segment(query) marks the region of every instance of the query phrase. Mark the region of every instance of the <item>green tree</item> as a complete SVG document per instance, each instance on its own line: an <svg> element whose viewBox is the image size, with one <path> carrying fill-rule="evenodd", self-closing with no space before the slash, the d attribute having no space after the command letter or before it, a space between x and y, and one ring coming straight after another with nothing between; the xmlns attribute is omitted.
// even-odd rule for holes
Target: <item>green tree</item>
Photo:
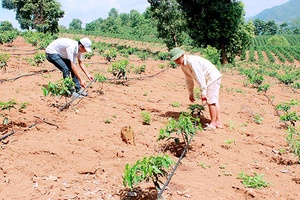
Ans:
<svg viewBox="0 0 300 200"><path fill-rule="evenodd" d="M266 25L266 35L273 35L277 34L278 31L278 27L274 20L273 20L266 22L265 27Z"/></svg>
<svg viewBox="0 0 300 200"><path fill-rule="evenodd" d="M186 25L186 22L184 17L184 13L180 10L178 2L175 0L149 0L147 1L151 4L150 10L152 13L152 17L154 17L157 21L157 38L162 38L164 41L169 50L175 46L180 46L183 44L185 37L184 33Z"/></svg>
<svg viewBox="0 0 300 200"><path fill-rule="evenodd" d="M169 44L165 43L170 47L173 39L173 46L177 46L178 44L175 39L179 35L185 31L193 41L193 45L197 47L205 47L209 45L219 50L221 54L221 63L225 64L234 60L233 57L240 52L249 46L244 46L250 44L253 34L250 32L253 31L251 24L245 24L244 15L244 6L241 1L233 0L200 0L196 1L192 0L148 0L154 13L154 16L159 19L158 26L158 31L160 36L166 40ZM235 48L234 46L238 40L242 40L239 47Z"/></svg>
<svg viewBox="0 0 300 200"><path fill-rule="evenodd" d="M102 24L101 25L101 31L105 32L106 33L111 33L118 34L122 31L120 30L121 24L121 19L119 17L118 11L114 8L112 8L108 14L108 18L104 20Z"/></svg>
<svg viewBox="0 0 300 200"><path fill-rule="evenodd" d="M277 34L278 30L278 27L274 20L269 21L265 22L264 21L259 19L255 19L253 23L255 27L255 35L273 35Z"/></svg>
<svg viewBox="0 0 300 200"><path fill-rule="evenodd" d="M69 25L69 29L72 30L82 30L82 21L79 19L73 19L71 23Z"/></svg>
<svg viewBox="0 0 300 200"><path fill-rule="evenodd" d="M58 33L59 29L58 28L58 20L64 16L64 11L60 9L62 5L54 0L2 0L2 7L9 10L14 10L16 13L16 18L20 25L21 29L31 30L33 29L44 33L49 32L54 33Z"/></svg>
<svg viewBox="0 0 300 200"><path fill-rule="evenodd" d="M102 18L98 18L98 19L91 22L92 23L87 23L85 27L85 30L88 31L93 31L100 30L100 28L104 20Z"/></svg>
<svg viewBox="0 0 300 200"><path fill-rule="evenodd" d="M7 31L16 31L16 30L13 26L11 22L7 21L1 21L0 24L0 32Z"/></svg>
<svg viewBox="0 0 300 200"><path fill-rule="evenodd" d="M256 36L257 35L264 35L265 31L265 23L264 21L259 19L255 19L253 22L253 24L255 28L254 32Z"/></svg>

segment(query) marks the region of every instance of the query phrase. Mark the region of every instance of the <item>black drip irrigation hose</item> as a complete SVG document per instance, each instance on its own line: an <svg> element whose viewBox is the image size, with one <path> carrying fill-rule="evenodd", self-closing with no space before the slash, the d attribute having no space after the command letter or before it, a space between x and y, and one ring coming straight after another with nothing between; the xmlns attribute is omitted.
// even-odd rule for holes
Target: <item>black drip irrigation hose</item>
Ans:
<svg viewBox="0 0 300 200"><path fill-rule="evenodd" d="M192 141L192 137L191 137L188 142L185 148L177 162L169 176L166 182L163 186L161 190L159 191L157 199L158 200L160 199L162 194L167 186L171 180L171 179L180 163L184 156L188 148L191 141Z"/></svg>
<svg viewBox="0 0 300 200"><path fill-rule="evenodd" d="M68 102L62 107L59 110L59 112L63 111L66 108L73 102L78 98L79 98L82 93L88 88L89 88L90 85L95 82L95 79L89 83L80 93L78 93L79 95L75 97ZM154 77L167 70L169 68L162 70L159 72L155 74L149 76L139 77L132 78L128 78L125 80L132 79L143 79L150 78ZM107 79L108 81L119 80L121 79Z"/></svg>
<svg viewBox="0 0 300 200"><path fill-rule="evenodd" d="M11 132L5 135L0 138L0 141L3 140L8 137L14 134L16 132L14 131ZM31 125L27 128L31 128L37 125L37 123L35 123Z"/></svg>
<svg viewBox="0 0 300 200"><path fill-rule="evenodd" d="M191 136L187 144L177 162L169 176L166 182L163 186L161 190L159 191L157 199L158 200L161 198L162 194L169 183L176 170L184 156L187 151L187 150L189 147L189 145L192 140L193 136ZM197 122L195 121L194 127L198 126L197 125ZM197 118L201 116L200 115L198 112Z"/></svg>

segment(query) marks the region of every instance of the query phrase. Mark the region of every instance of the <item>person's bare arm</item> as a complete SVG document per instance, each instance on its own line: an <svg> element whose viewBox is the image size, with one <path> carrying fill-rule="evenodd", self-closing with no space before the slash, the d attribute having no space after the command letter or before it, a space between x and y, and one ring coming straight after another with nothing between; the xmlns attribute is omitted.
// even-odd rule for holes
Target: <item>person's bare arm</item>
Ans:
<svg viewBox="0 0 300 200"><path fill-rule="evenodd" d="M84 65L83 61L82 60L78 60L78 63L80 67L85 74L91 82L92 81L94 80L93 76L90 75L88 71Z"/></svg>

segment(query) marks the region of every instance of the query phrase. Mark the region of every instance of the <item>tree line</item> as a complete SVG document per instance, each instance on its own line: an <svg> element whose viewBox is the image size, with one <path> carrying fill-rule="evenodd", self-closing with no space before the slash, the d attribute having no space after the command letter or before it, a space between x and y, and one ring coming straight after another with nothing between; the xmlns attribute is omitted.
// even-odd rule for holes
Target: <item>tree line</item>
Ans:
<svg viewBox="0 0 300 200"><path fill-rule="evenodd" d="M165 43L169 50L176 46L191 46L203 48L210 46L215 48L219 51L221 63L224 64L233 62L236 55L240 55L248 49L252 42L255 35L271 35L281 33L299 33L294 29L289 29L289 25L283 24L278 27L273 21L265 22L261 20L245 21L245 17L244 4L238 0L201 0L197 1L189 0L148 0L150 6L141 14L135 10L131 10L130 13L123 13L119 14L115 7L111 9L106 19L101 18L86 24L83 29L81 19L73 19L69 25L69 29L58 25L58 20L64 16L64 12L61 8L61 4L54 0L2 0L2 7L16 12L16 18L19 22L21 29L30 30L35 30L39 32L55 34L59 32L84 32L96 35L112 36L129 39L160 41ZM10 24L0 22L0 28L3 23L6 27Z"/></svg>

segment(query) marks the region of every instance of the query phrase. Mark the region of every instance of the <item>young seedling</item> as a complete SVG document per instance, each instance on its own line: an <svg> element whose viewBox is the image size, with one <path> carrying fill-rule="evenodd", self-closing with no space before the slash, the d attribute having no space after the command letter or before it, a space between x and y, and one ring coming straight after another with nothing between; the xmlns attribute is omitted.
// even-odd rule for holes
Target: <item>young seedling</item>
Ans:
<svg viewBox="0 0 300 200"><path fill-rule="evenodd" d="M255 115L254 113L253 120L256 124L261 124L263 120L263 116L262 118L261 115L258 113L256 113Z"/></svg>
<svg viewBox="0 0 300 200"><path fill-rule="evenodd" d="M178 102L173 102L170 104L174 107L180 107L182 105Z"/></svg>
<svg viewBox="0 0 300 200"><path fill-rule="evenodd" d="M161 190L159 183L164 183L159 179L162 177L167 177L168 173L167 171L171 168L171 166L175 164L175 163L168 155L164 155L160 156L161 155L154 157L156 156L145 157L141 160L138 160L134 165L126 164L123 179L123 183L124 187L128 186L131 190L135 184L137 187L140 182L145 181L147 182L152 181L157 190Z"/></svg>
<svg viewBox="0 0 300 200"><path fill-rule="evenodd" d="M167 124L165 129L160 129L159 136L157 140L158 141L166 139L166 140L173 139L176 143L180 143L180 139L177 137L171 136L172 133L176 133L176 135L181 135L181 137L187 147L188 141L188 139L193 136L194 136L197 130L200 130L201 126L196 127L194 126L194 122L199 122L200 118L194 118L190 116L185 113L184 113L180 115L178 120L176 120L172 118L170 118L168 123Z"/></svg>
<svg viewBox="0 0 300 200"><path fill-rule="evenodd" d="M6 71L6 67L8 66L7 63L10 57L10 54L0 54L0 69L2 69L3 67L4 71L5 73Z"/></svg>
<svg viewBox="0 0 300 200"><path fill-rule="evenodd" d="M208 165L203 162L197 164L204 169L210 168L211 166L212 165Z"/></svg>
<svg viewBox="0 0 300 200"><path fill-rule="evenodd" d="M119 60L112 64L112 65L108 70L108 72L112 73L115 77L119 79L123 78L124 80L127 79L126 72L127 74L127 67L129 63L129 61L127 60Z"/></svg>
<svg viewBox="0 0 300 200"><path fill-rule="evenodd" d="M64 96L67 103L67 98L71 96L71 92L70 89L75 86L75 84L71 78L64 78L66 79L61 79L59 80L55 83L49 82L47 86L46 87L42 87L42 89L44 96L48 96L49 94L52 96L57 96L59 97Z"/></svg>
<svg viewBox="0 0 300 200"><path fill-rule="evenodd" d="M100 94L103 93L102 88L103 90L103 85L107 80L107 78L105 76L98 73L95 75L95 79L94 77L95 81L96 81L100 83L101 83L101 88L99 92Z"/></svg>
<svg viewBox="0 0 300 200"><path fill-rule="evenodd" d="M143 124L148 125L150 125L151 121L151 117L150 113L146 111L142 111L141 114L143 122Z"/></svg>
<svg viewBox="0 0 300 200"><path fill-rule="evenodd" d="M9 118L8 117L10 116L12 124L13 126L13 121L11 116L11 112L10 114L12 108L16 109L15 105L17 104L15 100L13 98L12 100L5 102L0 102L0 106L1 110L7 110L9 111L9 115L3 115L4 117L3 121L3 125L8 125L9 121Z"/></svg>
<svg viewBox="0 0 300 200"><path fill-rule="evenodd" d="M200 117L200 115L203 115L204 107L203 105L197 104L193 104L189 106L188 109L190 110L192 115L196 115L196 116Z"/></svg>
<svg viewBox="0 0 300 200"><path fill-rule="evenodd" d="M239 174L238 178L243 180L242 181L242 182L245 187L250 188L258 189L264 187L268 187L269 185L269 183L263 180L263 176L265 175L258 175L258 174L254 172L254 176L251 176L244 173L244 171L243 171Z"/></svg>

